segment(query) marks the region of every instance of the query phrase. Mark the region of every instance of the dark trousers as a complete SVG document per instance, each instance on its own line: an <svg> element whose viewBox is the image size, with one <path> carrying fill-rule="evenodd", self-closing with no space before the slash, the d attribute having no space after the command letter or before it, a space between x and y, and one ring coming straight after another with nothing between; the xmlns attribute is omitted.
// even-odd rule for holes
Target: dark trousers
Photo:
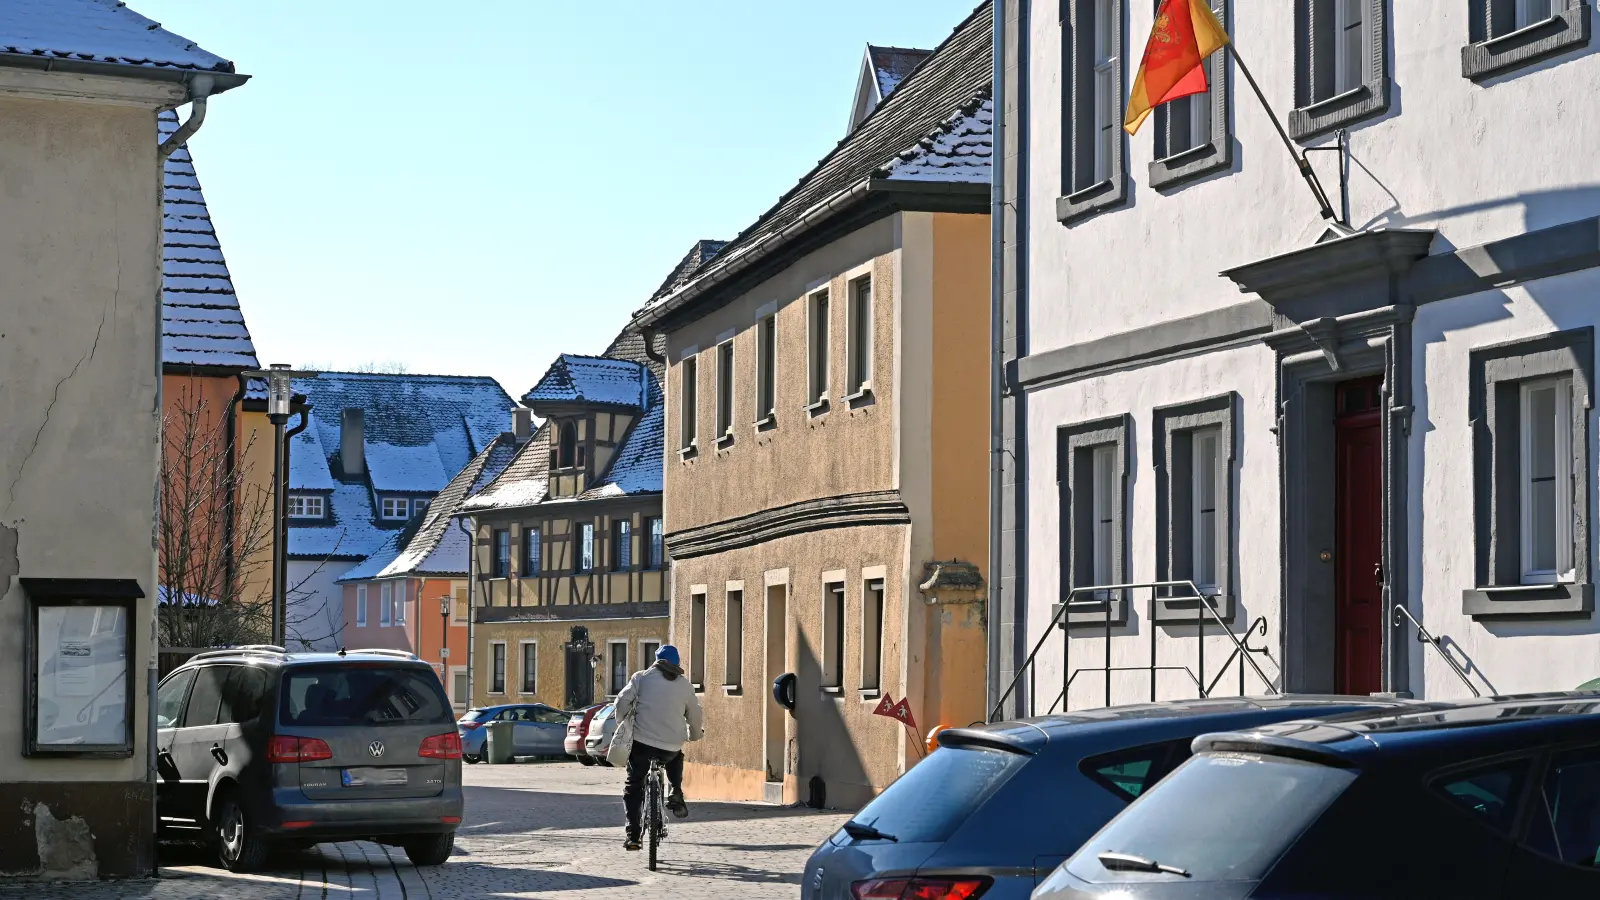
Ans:
<svg viewBox="0 0 1600 900"><path fill-rule="evenodd" d="M628 759L624 794L626 825L630 833L637 833L640 826L640 816L649 764L653 760L660 760L664 765L672 794L681 794L685 758L681 752L660 749L635 740Z"/></svg>

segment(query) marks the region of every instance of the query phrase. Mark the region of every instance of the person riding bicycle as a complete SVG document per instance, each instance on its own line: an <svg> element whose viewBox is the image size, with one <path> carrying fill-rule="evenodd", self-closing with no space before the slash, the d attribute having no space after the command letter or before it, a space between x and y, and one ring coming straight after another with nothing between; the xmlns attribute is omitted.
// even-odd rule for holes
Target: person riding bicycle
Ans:
<svg viewBox="0 0 1600 900"><path fill-rule="evenodd" d="M615 700L614 718L619 722L634 713L634 740L628 761L624 795L626 817L625 850L640 850L640 818L646 776L652 759L663 763L670 785L670 794L666 803L676 817L683 818L689 814L682 792L684 758L681 749L684 742L700 740L703 735L703 713L692 683L684 675L677 648L668 644L658 650L654 664L634 676Z"/></svg>

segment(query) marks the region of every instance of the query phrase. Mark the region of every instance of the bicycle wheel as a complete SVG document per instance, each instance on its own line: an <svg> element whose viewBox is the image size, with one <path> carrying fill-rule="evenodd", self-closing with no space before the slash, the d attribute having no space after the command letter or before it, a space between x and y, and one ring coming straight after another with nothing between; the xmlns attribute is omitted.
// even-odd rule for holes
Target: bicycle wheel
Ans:
<svg viewBox="0 0 1600 900"><path fill-rule="evenodd" d="M648 846L648 869L654 872L657 868L657 855L662 824L661 816L662 798L662 785L659 771L652 769L648 779L646 815L646 826Z"/></svg>

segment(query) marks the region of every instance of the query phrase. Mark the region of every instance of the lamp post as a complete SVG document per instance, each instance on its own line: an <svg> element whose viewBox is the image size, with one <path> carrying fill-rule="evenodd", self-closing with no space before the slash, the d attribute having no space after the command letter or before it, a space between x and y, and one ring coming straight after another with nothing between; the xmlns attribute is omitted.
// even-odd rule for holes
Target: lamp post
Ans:
<svg viewBox="0 0 1600 900"><path fill-rule="evenodd" d="M450 684L448 659L449 655L448 638L448 629L451 598L448 594L440 597L441 627L441 680L448 688Z"/></svg>
<svg viewBox="0 0 1600 900"><path fill-rule="evenodd" d="M268 418L273 427L274 466L273 477L274 518L272 607L271 614L271 643L283 647L286 637L286 524L287 520L286 491L287 486L285 428L290 415L293 398L292 379L298 377L314 377L315 373L295 371L287 364L272 364L268 370L257 370L244 373L248 377L266 379L268 389L267 408Z"/></svg>

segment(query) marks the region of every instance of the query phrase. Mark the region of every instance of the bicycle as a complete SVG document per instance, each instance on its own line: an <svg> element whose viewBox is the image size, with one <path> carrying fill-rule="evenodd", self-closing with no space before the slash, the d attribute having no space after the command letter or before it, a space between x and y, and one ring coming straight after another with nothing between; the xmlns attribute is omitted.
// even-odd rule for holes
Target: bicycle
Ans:
<svg viewBox="0 0 1600 900"><path fill-rule="evenodd" d="M654 872L657 868L658 847L662 839L667 836L666 815L665 769L661 761L651 758L646 777L646 793L644 811L644 828L648 845L648 869Z"/></svg>

